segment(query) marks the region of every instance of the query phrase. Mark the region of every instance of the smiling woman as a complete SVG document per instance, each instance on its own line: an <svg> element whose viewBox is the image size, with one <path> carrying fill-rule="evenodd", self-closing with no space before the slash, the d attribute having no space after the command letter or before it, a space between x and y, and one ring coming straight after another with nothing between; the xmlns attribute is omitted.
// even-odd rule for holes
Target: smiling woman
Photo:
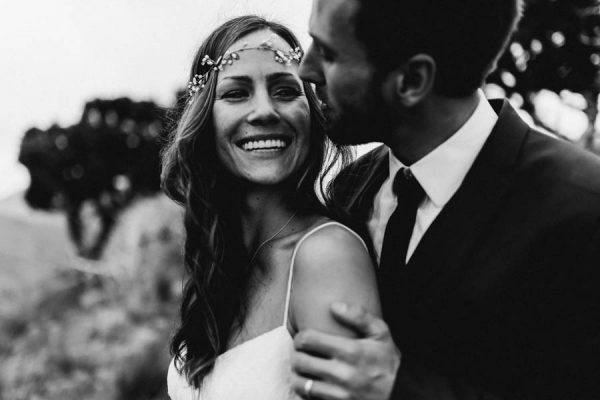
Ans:
<svg viewBox="0 0 600 400"><path fill-rule="evenodd" d="M252 33L235 42L230 48L244 50L241 56L244 60L230 64L220 73L217 81L215 103L213 109L213 122L215 127L217 155L226 168L237 177L263 184L274 184L288 179L305 162L310 144L310 107L297 71L297 66L288 65L285 61L273 62L278 50L290 47L284 40L267 29L263 29Z"/></svg>
<svg viewBox="0 0 600 400"><path fill-rule="evenodd" d="M377 315L379 306L373 270L368 251L361 238L348 228L327 218L333 213L319 201L315 188L339 158L344 166L350 157L347 149L333 146L325 139L322 114L312 88L300 79L298 72L302 52L294 35L283 26L251 15L228 21L212 33L199 48L190 74L189 98L163 157L163 187L168 195L184 206L186 231L185 262L188 278L184 290L180 325L170 346L175 357L168 372L169 394L173 400L198 398L257 399L292 399L290 357L293 350L293 336L301 330L310 328L350 336L354 334L332 318L328 306L335 300L357 303Z"/></svg>

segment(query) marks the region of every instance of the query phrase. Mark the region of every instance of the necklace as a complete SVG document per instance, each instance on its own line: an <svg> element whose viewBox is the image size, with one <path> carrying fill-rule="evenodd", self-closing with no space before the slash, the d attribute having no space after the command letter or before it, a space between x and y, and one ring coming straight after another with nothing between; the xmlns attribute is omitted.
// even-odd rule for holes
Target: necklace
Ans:
<svg viewBox="0 0 600 400"><path fill-rule="evenodd" d="M262 248L264 246L271 241L277 237L290 223L294 218L297 213L297 211L295 211L289 219L271 236L258 245L252 256L249 261L248 264L249 265L252 263Z"/></svg>

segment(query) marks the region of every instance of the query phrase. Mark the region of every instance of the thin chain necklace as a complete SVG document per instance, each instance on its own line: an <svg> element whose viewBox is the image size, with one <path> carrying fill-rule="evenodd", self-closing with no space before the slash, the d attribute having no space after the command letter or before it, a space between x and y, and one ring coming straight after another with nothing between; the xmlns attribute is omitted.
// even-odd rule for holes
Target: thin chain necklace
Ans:
<svg viewBox="0 0 600 400"><path fill-rule="evenodd" d="M248 263L248 265L252 264L252 263L262 248L264 246L271 241L277 237L290 223L293 220L297 213L297 211L295 211L289 219L271 236L262 242L256 249L253 254Z"/></svg>

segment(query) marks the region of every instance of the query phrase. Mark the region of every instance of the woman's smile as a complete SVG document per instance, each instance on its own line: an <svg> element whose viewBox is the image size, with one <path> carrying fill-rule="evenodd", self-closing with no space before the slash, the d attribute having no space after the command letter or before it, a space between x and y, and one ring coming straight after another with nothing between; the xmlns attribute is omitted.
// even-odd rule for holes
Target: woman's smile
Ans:
<svg viewBox="0 0 600 400"><path fill-rule="evenodd" d="M264 135L262 136L256 136L243 139L237 142L236 145L245 151L254 152L275 152L279 153L288 148L291 142L291 139L282 135Z"/></svg>

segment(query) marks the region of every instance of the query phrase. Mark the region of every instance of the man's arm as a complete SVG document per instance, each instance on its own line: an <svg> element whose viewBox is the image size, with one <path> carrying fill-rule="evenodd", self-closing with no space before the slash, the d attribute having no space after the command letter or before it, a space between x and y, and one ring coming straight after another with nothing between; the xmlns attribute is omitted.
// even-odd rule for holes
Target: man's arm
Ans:
<svg viewBox="0 0 600 400"><path fill-rule="evenodd" d="M357 332L359 339L344 338L311 330L301 332L296 335L294 343L296 351L293 357L292 366L294 374L293 386L298 395L304 396L304 386L307 379L326 382L335 389L328 392L326 397L313 392L310 398L318 398L330 400L430 400L434 399L455 400L498 400L500 397L466 385L461 385L431 371L421 368L411 370L401 363L401 354L394 343L388 328L383 320L370 314L358 306L339 303L333 303L331 308L332 314L338 321Z"/></svg>
<svg viewBox="0 0 600 400"><path fill-rule="evenodd" d="M331 310L334 318L357 333L358 338L345 338L312 330L302 331L296 335L294 342L296 351L293 357L292 364L294 375L293 387L299 395L304 396L304 386L307 379L314 379L336 389L322 395L313 391L310 398L318 398L336 400L352 399L373 400L385 400L390 398L396 374L400 365L400 354L393 342L389 329L383 320L372 315L359 306L336 302L332 304Z"/></svg>

